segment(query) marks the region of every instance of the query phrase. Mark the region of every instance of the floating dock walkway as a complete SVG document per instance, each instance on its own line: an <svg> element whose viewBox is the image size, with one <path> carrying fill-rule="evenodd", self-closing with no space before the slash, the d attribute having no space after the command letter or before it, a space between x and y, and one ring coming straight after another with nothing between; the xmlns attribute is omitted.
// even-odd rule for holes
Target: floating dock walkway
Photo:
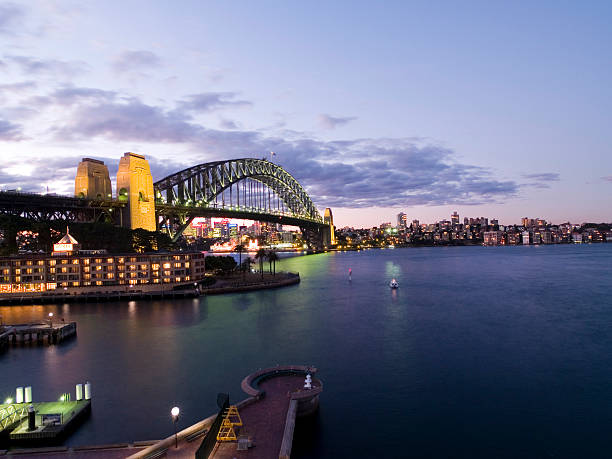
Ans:
<svg viewBox="0 0 612 459"><path fill-rule="evenodd" d="M91 412L91 387L88 382L85 386L85 399L83 395L83 384L76 385L77 400L72 401L70 394L65 394L56 402L32 402L32 394L31 387L25 387L25 398L23 387L17 388L17 400L14 404L10 398L4 404L0 404L0 443L3 447L12 446L38 446L48 444L56 444L60 442L86 418Z"/></svg>

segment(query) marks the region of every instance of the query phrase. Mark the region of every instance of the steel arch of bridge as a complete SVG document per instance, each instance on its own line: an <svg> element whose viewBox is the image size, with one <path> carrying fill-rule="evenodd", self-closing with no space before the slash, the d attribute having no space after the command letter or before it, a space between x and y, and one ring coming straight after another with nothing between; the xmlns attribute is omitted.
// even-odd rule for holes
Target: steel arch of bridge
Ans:
<svg viewBox="0 0 612 459"><path fill-rule="evenodd" d="M295 178L280 166L264 159L244 158L205 163L188 168L167 177L154 183L155 196L156 204L185 208L206 208L217 209L214 204L215 199L225 190L246 179L262 183L277 194L289 211L282 214L295 220L323 225L323 220L308 194ZM267 215L270 210L242 206L229 208L229 210L240 210L253 215L252 219L257 219L257 215Z"/></svg>

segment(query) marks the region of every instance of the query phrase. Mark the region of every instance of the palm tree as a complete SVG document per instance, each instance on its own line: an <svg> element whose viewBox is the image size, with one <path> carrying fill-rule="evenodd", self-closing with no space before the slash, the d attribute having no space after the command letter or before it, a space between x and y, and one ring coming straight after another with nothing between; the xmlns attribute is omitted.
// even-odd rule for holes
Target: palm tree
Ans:
<svg viewBox="0 0 612 459"><path fill-rule="evenodd" d="M267 254L266 250L262 248L261 248L256 252L255 259L259 260L261 276L262 280L263 278L263 267L264 259L266 258Z"/></svg>
<svg viewBox="0 0 612 459"><path fill-rule="evenodd" d="M234 251L238 253L239 253L239 265L238 263L239 269L243 271L243 280L244 280L245 273L244 275L244 269L242 265L242 259L241 261L242 256L242 252L243 254L246 250L245 246L243 244L239 244L235 246Z"/></svg>
<svg viewBox="0 0 612 459"><path fill-rule="evenodd" d="M275 264L278 259L279 261L279 257L278 254L274 251L269 251L268 254L268 259L271 265L272 265L273 262L274 269L273 274L275 277Z"/></svg>
<svg viewBox="0 0 612 459"><path fill-rule="evenodd" d="M253 261L248 255L244 262L244 271L247 272L247 271L250 272L251 270L251 265L253 262Z"/></svg>

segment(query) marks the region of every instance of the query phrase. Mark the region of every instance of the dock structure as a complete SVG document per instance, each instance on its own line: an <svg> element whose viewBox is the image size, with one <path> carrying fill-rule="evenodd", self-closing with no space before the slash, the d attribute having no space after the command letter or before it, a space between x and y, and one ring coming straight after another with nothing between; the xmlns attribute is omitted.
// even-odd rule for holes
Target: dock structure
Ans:
<svg viewBox="0 0 612 459"><path fill-rule="evenodd" d="M313 375L318 371L314 367L295 365L286 365L262 369L244 378L240 387L250 396L235 405L224 407L217 415L213 415L185 429L177 434L178 443L175 447L175 436L173 435L132 455L129 459L141 459L157 457L166 457L208 459L271 459L290 459L296 418L314 413L318 408L320 395L323 389L323 383ZM230 425L233 433L229 432Z"/></svg>
<svg viewBox="0 0 612 459"><path fill-rule="evenodd" d="M70 401L44 402L0 404L0 444L11 445L31 446L56 443L61 441L91 413L91 400Z"/></svg>
<svg viewBox="0 0 612 459"><path fill-rule="evenodd" d="M76 336L77 328L76 322L55 322L49 321L36 323L9 325L4 325L0 326L0 351L5 350L11 345L30 343L45 344L58 344L65 340Z"/></svg>

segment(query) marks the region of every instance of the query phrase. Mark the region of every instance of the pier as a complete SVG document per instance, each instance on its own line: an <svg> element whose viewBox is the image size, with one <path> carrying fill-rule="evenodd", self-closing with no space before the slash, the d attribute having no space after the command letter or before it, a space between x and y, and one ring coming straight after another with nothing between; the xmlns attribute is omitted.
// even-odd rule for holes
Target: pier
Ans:
<svg viewBox="0 0 612 459"><path fill-rule="evenodd" d="M43 344L58 344L69 338L76 336L77 328L76 322L71 322L67 323L61 322L53 323L51 319L47 322L43 322L26 324L8 325L0 325L0 351L6 350L11 345L30 343Z"/></svg>
<svg viewBox="0 0 612 459"><path fill-rule="evenodd" d="M294 365L286 365L263 369L249 375L242 381L241 388L250 396L233 406L222 406L218 414L213 415L183 430L160 441L129 456L130 459L143 459L157 457L166 457L208 459L275 459L290 459L296 418L314 413L318 408L320 395L323 389L323 383L314 376L318 370L313 367ZM310 388L306 388L305 378L311 374ZM234 407L238 415L232 414Z"/></svg>

